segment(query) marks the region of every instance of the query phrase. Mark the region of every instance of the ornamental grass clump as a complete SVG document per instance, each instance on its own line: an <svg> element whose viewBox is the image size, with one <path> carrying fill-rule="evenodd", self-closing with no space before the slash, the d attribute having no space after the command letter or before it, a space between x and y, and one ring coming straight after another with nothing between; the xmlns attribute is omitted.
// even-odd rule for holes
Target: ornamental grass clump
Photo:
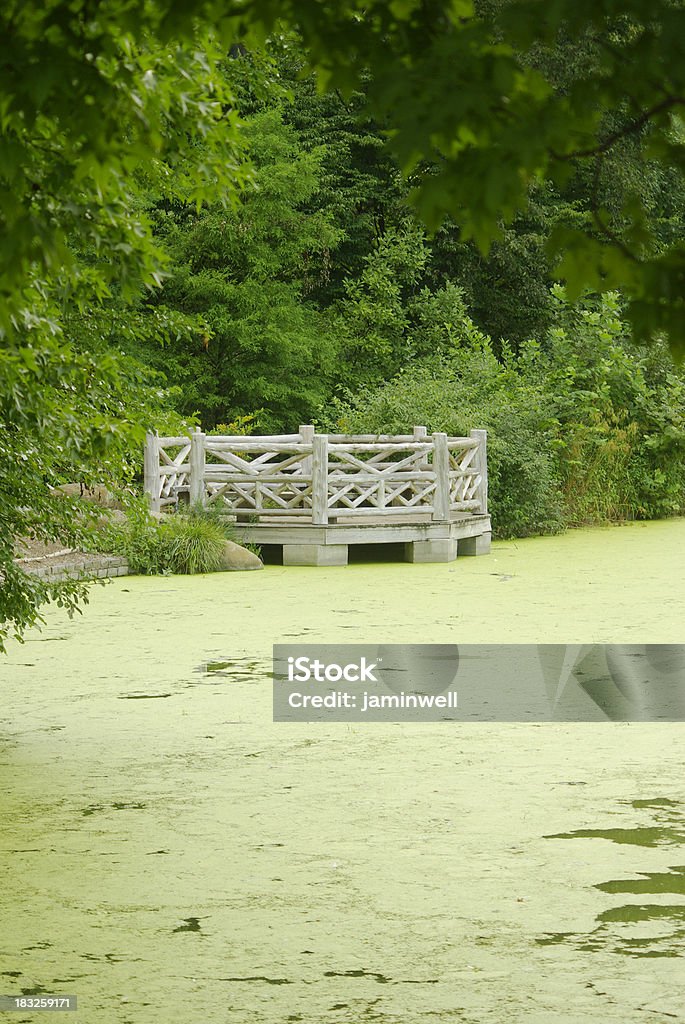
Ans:
<svg viewBox="0 0 685 1024"><path fill-rule="evenodd" d="M224 529L220 523L197 516L186 517L178 516L171 516L168 523L160 523L161 545L166 557L169 572L180 574L192 574L213 572L218 570L221 566L226 538Z"/></svg>
<svg viewBox="0 0 685 1024"><path fill-rule="evenodd" d="M131 573L147 575L190 574L213 572L220 569L226 540L230 538L230 528L219 516L192 509L186 514L170 514L157 521L146 515L136 515L123 526L110 526L98 532L93 546L96 550L126 556Z"/></svg>

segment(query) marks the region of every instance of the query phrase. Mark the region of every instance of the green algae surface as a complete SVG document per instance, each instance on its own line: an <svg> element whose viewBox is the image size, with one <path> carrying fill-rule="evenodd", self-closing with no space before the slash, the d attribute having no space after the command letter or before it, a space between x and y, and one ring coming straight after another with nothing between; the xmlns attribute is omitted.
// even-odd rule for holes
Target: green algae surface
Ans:
<svg viewBox="0 0 685 1024"><path fill-rule="evenodd" d="M84 614L70 621L57 610L0 664L0 798L3 883L0 892L0 993L77 994L80 1006L73 1019L93 1024L280 1024L287 1021L375 1024L604 1022L654 1024L684 1019L682 989L685 933L683 757L685 726L678 723L410 724L272 724L270 658L274 642L571 643L682 643L685 600L685 521L677 520L494 544L492 555L443 565L362 564L339 568L268 568L260 573L121 579L94 590ZM16 1012L12 1022L41 1020L43 1015Z"/></svg>

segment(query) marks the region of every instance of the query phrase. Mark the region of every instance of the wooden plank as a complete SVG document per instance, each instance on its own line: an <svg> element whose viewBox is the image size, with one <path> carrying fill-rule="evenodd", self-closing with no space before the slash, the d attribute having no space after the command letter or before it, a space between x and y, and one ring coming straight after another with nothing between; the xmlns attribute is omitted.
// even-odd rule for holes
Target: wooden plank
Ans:
<svg viewBox="0 0 685 1024"><path fill-rule="evenodd" d="M161 480L159 472L159 438L151 432L147 432L144 451L144 492L147 494L151 511L160 511L160 500Z"/></svg>
<svg viewBox="0 0 685 1024"><path fill-rule="evenodd" d="M190 483L189 499L191 505L204 505L205 495L204 470L205 464L205 444L206 436L199 428L193 434L191 438L190 463Z"/></svg>
<svg viewBox="0 0 685 1024"><path fill-rule="evenodd" d="M354 442L340 443L333 443L329 445L331 452L337 454L338 451L351 452L375 452L386 451L389 453L397 451L415 451L419 452L430 451L432 446L430 443L408 441L399 443L388 442L372 443L358 443Z"/></svg>
<svg viewBox="0 0 685 1024"><path fill-rule="evenodd" d="M378 518L379 510L376 506L369 506L362 508L335 506L337 507L329 509L329 519L352 516L355 517L366 516L373 521ZM387 516L391 518L398 517L416 515L417 511L416 506L386 506L381 511L382 516ZM434 506L431 504L420 505L422 511L430 513L434 513Z"/></svg>
<svg viewBox="0 0 685 1024"><path fill-rule="evenodd" d="M283 434L281 435L208 435L207 443L209 447L216 448L226 447L240 449L244 443L256 443L264 445L268 445L272 443L296 443L300 438L300 434Z"/></svg>
<svg viewBox="0 0 685 1024"><path fill-rule="evenodd" d="M314 433L314 426L310 424L305 424L299 426L300 438L303 444L308 447L312 445ZM312 472L312 459L310 455L306 455L302 460L301 466L303 475L310 476Z"/></svg>
<svg viewBox="0 0 685 1024"><path fill-rule="evenodd" d="M327 526L316 527L302 521L249 524L235 524L237 538L266 544L303 543L359 544L447 538L458 539L481 535L490 531L490 517L469 515L448 523L395 521L373 522L332 523Z"/></svg>
<svg viewBox="0 0 685 1024"><path fill-rule="evenodd" d="M448 448L453 449L461 449L466 450L477 447L478 442L470 437L448 437Z"/></svg>
<svg viewBox="0 0 685 1024"><path fill-rule="evenodd" d="M227 505L227 515L246 515L256 517L259 523L266 521L272 518L290 517L298 519L302 519L307 523L311 523L311 508L284 507L276 508L256 508L252 505L248 506L243 506ZM208 499L209 504L221 497L220 491Z"/></svg>
<svg viewBox="0 0 685 1024"><path fill-rule="evenodd" d="M411 442L415 440L414 435L387 435L383 434L353 435L329 434L329 444L368 443L398 443Z"/></svg>
<svg viewBox="0 0 685 1024"><path fill-rule="evenodd" d="M449 519L450 503L449 464L449 450L447 444L447 434L436 431L433 435L433 467L436 478L436 485L434 499L434 521L445 521Z"/></svg>
<svg viewBox="0 0 685 1024"><path fill-rule="evenodd" d="M207 444L207 450L217 454L224 451L272 453L299 453L306 454L309 450L309 446L294 442L259 442L255 443L251 438L247 438L242 442L233 446L220 447L215 445Z"/></svg>
<svg viewBox="0 0 685 1024"><path fill-rule="evenodd" d="M211 466L207 466L205 472L205 480L209 482L220 482L226 484L232 483L241 484L253 484L258 480L262 483L280 483L301 489L311 484L311 477L302 475L270 473L249 474L245 473L242 475L217 471Z"/></svg>
<svg viewBox="0 0 685 1024"><path fill-rule="evenodd" d="M312 523L316 525L325 525L328 521L328 435L320 435L314 434L312 443Z"/></svg>
<svg viewBox="0 0 685 1024"><path fill-rule="evenodd" d="M471 430L471 437L478 442L478 448L476 458L476 464L480 474L481 479L478 491L478 495L480 502L480 510L482 514L487 514L488 500L487 452L487 431L478 429Z"/></svg>
<svg viewBox="0 0 685 1024"><path fill-rule="evenodd" d="M161 448L181 446L188 445L190 442L190 437L188 435L180 437L158 437L158 443Z"/></svg>

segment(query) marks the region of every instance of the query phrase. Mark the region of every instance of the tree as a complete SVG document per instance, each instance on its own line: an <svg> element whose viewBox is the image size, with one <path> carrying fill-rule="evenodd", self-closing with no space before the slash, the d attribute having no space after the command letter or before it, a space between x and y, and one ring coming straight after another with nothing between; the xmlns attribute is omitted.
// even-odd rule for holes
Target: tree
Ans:
<svg viewBox="0 0 685 1024"><path fill-rule="evenodd" d="M204 196L229 195L241 178L236 120L225 83L215 68L221 52L207 32L191 27L199 6L189 4L177 35L172 3L132 6L116 1L109 3L7 3L0 13L0 339L0 649L7 634L18 635L37 618L40 603L52 597L72 607L86 593L83 584L46 585L23 574L13 561L15 539L24 536L79 544L92 517L81 503L55 497L48 487L68 478L126 480L132 446L162 405L154 376L90 335L85 343L79 325L103 325L102 303L110 296L123 306L143 288L160 284L163 258L152 239L150 226L138 200L141 174L156 181L159 191L199 202Z"/></svg>
<svg viewBox="0 0 685 1024"><path fill-rule="evenodd" d="M213 202L200 211L183 204L157 206L152 213L156 238L169 256L169 275L150 308L202 317L203 331L189 339L181 334L161 348L154 340L144 346L145 359L166 373L170 382L181 386L179 411L198 414L206 427L258 412L262 430L284 431L310 419L329 395L334 377L333 362L338 345L329 318L308 300L341 237L329 211L310 209L320 186L323 147L305 151L295 131L284 123L279 109L271 108L244 119L242 133L251 154L252 180L232 210ZM142 354L142 346L134 345L133 352Z"/></svg>

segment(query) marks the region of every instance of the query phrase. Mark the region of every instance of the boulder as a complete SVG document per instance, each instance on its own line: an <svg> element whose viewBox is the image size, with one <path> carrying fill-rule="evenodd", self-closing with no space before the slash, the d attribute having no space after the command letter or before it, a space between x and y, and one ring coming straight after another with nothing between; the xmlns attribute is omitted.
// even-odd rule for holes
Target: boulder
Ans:
<svg viewBox="0 0 685 1024"><path fill-rule="evenodd" d="M79 483L67 483L51 489L53 494L61 494L73 498L80 498L84 500L98 505L106 509L113 509L122 510L122 505L119 499L103 485L96 485L91 488Z"/></svg>
<svg viewBox="0 0 685 1024"><path fill-rule="evenodd" d="M221 564L218 571L234 571L262 569L263 564L260 558L252 552L232 541L228 540L224 542L224 550Z"/></svg>

